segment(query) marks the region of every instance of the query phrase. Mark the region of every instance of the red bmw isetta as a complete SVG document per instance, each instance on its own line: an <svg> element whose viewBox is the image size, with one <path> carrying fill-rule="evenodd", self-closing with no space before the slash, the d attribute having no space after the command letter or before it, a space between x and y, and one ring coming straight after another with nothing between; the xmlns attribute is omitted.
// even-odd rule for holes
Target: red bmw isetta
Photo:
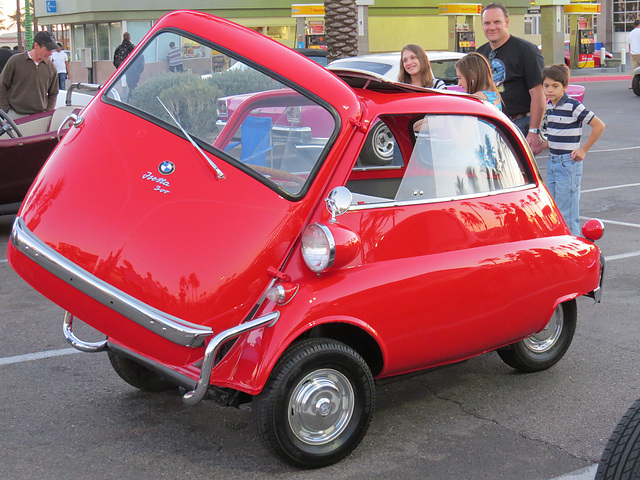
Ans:
<svg viewBox="0 0 640 480"><path fill-rule="evenodd" d="M455 362L496 349L506 364L528 373L549 368L563 356L571 342L577 321L576 298L585 294L599 300L604 260L593 242L603 234L600 221L586 222L582 238L572 236L542 181L523 136L499 110L471 96L411 87L361 73L331 72L299 54L253 31L203 13L180 11L164 16L73 124L36 179L15 221L8 253L11 266L35 288L66 310L63 333L75 348L88 352L106 351L115 371L129 384L149 392L182 387L187 405L209 398L233 407L251 400L256 427L267 448L286 461L306 469L338 462L355 448L366 433L374 410L376 380ZM381 166L362 153L369 128L379 121L388 126L396 146L393 161ZM245 98L222 123L216 114L217 99L242 94ZM183 73L171 73L165 57L171 43L182 46ZM106 340L81 339L73 320L83 321L106 335ZM130 68L145 68L134 90L126 79ZM248 68L228 69L237 60Z"/></svg>

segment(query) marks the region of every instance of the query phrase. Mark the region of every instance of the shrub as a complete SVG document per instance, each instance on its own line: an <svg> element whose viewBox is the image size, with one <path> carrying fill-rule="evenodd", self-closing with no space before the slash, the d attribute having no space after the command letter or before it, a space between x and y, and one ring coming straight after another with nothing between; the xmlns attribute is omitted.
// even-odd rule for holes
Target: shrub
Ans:
<svg viewBox="0 0 640 480"><path fill-rule="evenodd" d="M221 96L227 96L278 89L283 87L283 85L262 73L252 69L249 68L245 69L232 69L217 73L213 73L211 77L207 79L209 83L217 88L222 92Z"/></svg>
<svg viewBox="0 0 640 480"><path fill-rule="evenodd" d="M216 114L216 101L218 97L223 96L218 88L199 76L187 73L164 73L149 80L134 90L131 100L132 105L171 124L174 124L156 97L160 98L174 116L189 133L204 139L209 138L215 130Z"/></svg>

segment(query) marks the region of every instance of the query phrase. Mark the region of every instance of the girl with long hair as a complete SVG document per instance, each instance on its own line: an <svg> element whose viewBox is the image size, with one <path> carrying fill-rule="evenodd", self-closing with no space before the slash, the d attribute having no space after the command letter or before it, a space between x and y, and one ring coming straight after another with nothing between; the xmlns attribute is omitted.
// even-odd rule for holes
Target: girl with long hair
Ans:
<svg viewBox="0 0 640 480"><path fill-rule="evenodd" d="M414 44L408 44L401 50L400 69L398 80L399 82L428 88L441 89L446 89L446 84L440 79L434 78L428 58L423 48Z"/></svg>
<svg viewBox="0 0 640 480"><path fill-rule="evenodd" d="M486 58L475 51L464 56L457 62L455 66L458 79L458 85L462 87L467 93L472 94L491 103L498 108L502 110L502 99L495 86L489 64Z"/></svg>

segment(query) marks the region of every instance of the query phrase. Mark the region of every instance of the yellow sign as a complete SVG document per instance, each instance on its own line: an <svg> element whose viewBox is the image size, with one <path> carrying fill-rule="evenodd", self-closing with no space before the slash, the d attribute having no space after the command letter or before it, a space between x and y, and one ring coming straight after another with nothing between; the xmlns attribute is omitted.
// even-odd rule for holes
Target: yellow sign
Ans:
<svg viewBox="0 0 640 480"><path fill-rule="evenodd" d="M482 4L456 3L454 4L441 4L438 6L440 15L480 15L482 8Z"/></svg>
<svg viewBox="0 0 640 480"><path fill-rule="evenodd" d="M291 9L291 17L324 17L325 13L324 4L320 3L321 4L292 4Z"/></svg>
<svg viewBox="0 0 640 480"><path fill-rule="evenodd" d="M575 4L564 5L564 13L567 14L592 14L592 15L601 13L601 4L592 4L594 3L587 4L573 3Z"/></svg>

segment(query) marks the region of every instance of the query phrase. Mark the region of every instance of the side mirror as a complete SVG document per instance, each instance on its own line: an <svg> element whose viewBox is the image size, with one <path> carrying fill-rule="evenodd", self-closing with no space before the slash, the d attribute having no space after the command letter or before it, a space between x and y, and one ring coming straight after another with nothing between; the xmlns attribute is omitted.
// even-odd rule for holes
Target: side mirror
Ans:
<svg viewBox="0 0 640 480"><path fill-rule="evenodd" d="M352 195L348 188L340 186L333 189L325 199L328 211L332 214L331 222L336 222L335 217L347 212L351 206L352 200Z"/></svg>

